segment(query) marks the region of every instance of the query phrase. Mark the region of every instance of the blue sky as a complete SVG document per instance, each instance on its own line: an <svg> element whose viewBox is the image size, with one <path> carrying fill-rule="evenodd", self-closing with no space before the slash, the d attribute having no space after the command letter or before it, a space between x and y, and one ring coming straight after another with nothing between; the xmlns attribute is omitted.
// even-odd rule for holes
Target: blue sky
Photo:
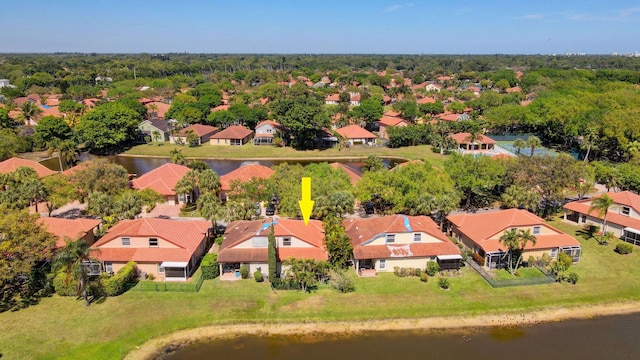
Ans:
<svg viewBox="0 0 640 360"><path fill-rule="evenodd" d="M259 0L255 1L243 0L154 0L31 0L27 2L11 0L2 2L2 29L0 33L0 52L86 52L153 53L176 52L209 53L385 53L430 54L545 54L579 52L599 54L640 52L640 1L544 0L445 1L433 0L384 1L380 0Z"/></svg>

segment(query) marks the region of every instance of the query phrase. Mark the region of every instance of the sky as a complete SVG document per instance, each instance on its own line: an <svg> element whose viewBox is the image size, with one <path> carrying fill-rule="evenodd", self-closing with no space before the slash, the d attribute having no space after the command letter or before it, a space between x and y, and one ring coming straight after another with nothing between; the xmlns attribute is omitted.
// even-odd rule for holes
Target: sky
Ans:
<svg viewBox="0 0 640 360"><path fill-rule="evenodd" d="M640 50L640 1L594 0L390 0L225 0L33 0L27 1L3 0L1 8L0 53L15 52L36 52L159 53L178 52L201 53L303 53L426 54L550 54L583 53L591 54L632 53Z"/></svg>

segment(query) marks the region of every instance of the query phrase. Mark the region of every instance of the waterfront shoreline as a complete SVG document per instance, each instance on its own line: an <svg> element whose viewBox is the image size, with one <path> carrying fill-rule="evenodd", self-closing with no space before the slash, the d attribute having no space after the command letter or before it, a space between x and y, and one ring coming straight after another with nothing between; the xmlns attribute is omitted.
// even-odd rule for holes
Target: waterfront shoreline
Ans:
<svg viewBox="0 0 640 360"><path fill-rule="evenodd" d="M147 341L126 355L124 359L135 360L151 359L159 356L167 349L173 350L195 342L205 340L209 341L243 335L257 335L261 336L276 335L321 334L351 336L373 331L396 331L411 330L416 331L452 329L467 329L503 326L529 326L544 323L574 319L587 319L604 316L621 315L640 312L640 302L633 302L615 303L570 307L557 307L538 310L500 314L472 315L420 318L370 320L360 321L293 323L281 323L275 324L261 323L214 325L182 330Z"/></svg>

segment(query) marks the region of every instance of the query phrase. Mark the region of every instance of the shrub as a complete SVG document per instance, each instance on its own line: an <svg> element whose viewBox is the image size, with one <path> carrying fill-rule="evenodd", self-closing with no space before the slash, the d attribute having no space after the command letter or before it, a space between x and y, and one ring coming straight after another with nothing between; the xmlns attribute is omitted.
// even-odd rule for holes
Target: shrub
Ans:
<svg viewBox="0 0 640 360"><path fill-rule="evenodd" d="M450 288L450 284L448 279L446 278L442 277L438 279L438 286L443 289L448 289Z"/></svg>
<svg viewBox="0 0 640 360"><path fill-rule="evenodd" d="M628 243L620 243L616 245L615 252L619 253L620 254L627 254L632 253L633 249L633 245Z"/></svg>
<svg viewBox="0 0 640 360"><path fill-rule="evenodd" d="M566 279L569 283L574 284L576 284L579 278L579 276L578 274L574 272L570 272L567 277Z"/></svg>
<svg viewBox="0 0 640 360"><path fill-rule="evenodd" d="M430 276L435 276L436 273L440 270L439 265L437 262L433 261L428 261L427 264L426 269L426 273Z"/></svg>
<svg viewBox="0 0 640 360"><path fill-rule="evenodd" d="M543 254L540 260L541 265L546 267L547 265L548 267L552 260L552 259L550 255L547 253L543 253Z"/></svg>
<svg viewBox="0 0 640 360"><path fill-rule="evenodd" d="M417 268L413 269L413 275L418 277L422 275L423 272L422 271L420 268Z"/></svg>
<svg viewBox="0 0 640 360"><path fill-rule="evenodd" d="M256 282L260 282L259 283L264 281L264 278L262 272L260 270L256 270L253 275Z"/></svg>
<svg viewBox="0 0 640 360"><path fill-rule="evenodd" d="M473 259L478 265L483 266L485 265L485 258L479 254L477 253L473 253L472 256Z"/></svg>
<svg viewBox="0 0 640 360"><path fill-rule="evenodd" d="M53 286L56 293L61 296L77 296L77 287L76 289L77 282L71 277L67 280L67 275L64 271L60 271L55 277L53 281Z"/></svg>
<svg viewBox="0 0 640 360"><path fill-rule="evenodd" d="M396 267L395 265L394 270L393 272L395 276L400 276L400 269L397 265Z"/></svg>
<svg viewBox="0 0 640 360"><path fill-rule="evenodd" d="M561 251L558 255L557 262L561 264L563 269L566 270L570 268L573 262L573 260L571 256Z"/></svg>
<svg viewBox="0 0 640 360"><path fill-rule="evenodd" d="M208 253L202 259L200 268L201 268L204 279L213 279L219 276L219 265L217 261L217 254Z"/></svg>
<svg viewBox="0 0 640 360"><path fill-rule="evenodd" d="M402 277L406 277L407 275L407 269L403 267L403 268L400 269L400 275L398 276Z"/></svg>
<svg viewBox="0 0 640 360"><path fill-rule="evenodd" d="M420 281L422 282L426 282L424 283L428 282L429 276L426 272L420 274Z"/></svg>
<svg viewBox="0 0 640 360"><path fill-rule="evenodd" d="M155 276L151 273L150 272L147 276L147 279L152 281L155 280Z"/></svg>
<svg viewBox="0 0 640 360"><path fill-rule="evenodd" d="M128 262L125 266L116 272L116 274L112 276L102 278L102 284L104 288L105 294L108 296L116 296L122 294L125 290L125 284L135 281L137 274L136 262Z"/></svg>
<svg viewBox="0 0 640 360"><path fill-rule="evenodd" d="M533 267L535 263L535 258L533 256L529 256L527 263L528 268L529 267Z"/></svg>
<svg viewBox="0 0 640 360"><path fill-rule="evenodd" d="M344 271L331 271L330 276L330 280L329 282L330 286L337 290L341 293L346 293L355 291L355 286L351 278L350 279Z"/></svg>
<svg viewBox="0 0 640 360"><path fill-rule="evenodd" d="M247 279L249 276L249 270L247 266L246 265L242 265L240 268L240 272L242 280L243 279Z"/></svg>

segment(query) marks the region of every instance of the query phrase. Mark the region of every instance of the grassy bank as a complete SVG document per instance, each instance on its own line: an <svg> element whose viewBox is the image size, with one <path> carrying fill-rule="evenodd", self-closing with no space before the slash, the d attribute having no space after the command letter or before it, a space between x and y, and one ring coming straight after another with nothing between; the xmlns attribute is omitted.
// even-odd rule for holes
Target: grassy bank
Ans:
<svg viewBox="0 0 640 360"><path fill-rule="evenodd" d="M329 321L404 318L532 311L544 308L636 300L640 300L640 251L624 256L614 253L615 242L607 246L602 246L592 239L585 239L578 233L578 238L583 246L583 256L579 265L571 269L581 275L577 285L559 284L494 289L469 268L462 269L463 276L450 278L451 291L442 291L437 286L437 279L432 277L426 285L417 278L399 278L389 274L380 274L375 278L356 278L356 292L342 295L325 287L309 295L294 291L271 291L268 284L248 280L236 282L205 281L200 293L150 293L132 292L84 307L81 301L55 296L42 300L40 304L20 311L0 313L0 319L3 329L0 333L0 352L5 359L28 358L115 359L150 339L182 329L215 324ZM576 234L578 228L555 220L552 224L571 234Z"/></svg>
<svg viewBox="0 0 640 360"><path fill-rule="evenodd" d="M126 151L124 155L154 156L171 157L170 151L177 148L187 157L229 159L303 159L307 158L312 159L319 158L323 159L356 158L365 158L371 155L376 155L382 157L391 157L407 159L426 159L434 165L440 167L446 157L432 152L430 146L415 146L393 149L385 147L367 147L357 146L340 150L336 148L321 150L313 150L299 151L289 147L257 146L250 144L242 146L214 146L206 144L194 148L183 145L174 145L166 144L161 146L145 144L136 146Z"/></svg>

